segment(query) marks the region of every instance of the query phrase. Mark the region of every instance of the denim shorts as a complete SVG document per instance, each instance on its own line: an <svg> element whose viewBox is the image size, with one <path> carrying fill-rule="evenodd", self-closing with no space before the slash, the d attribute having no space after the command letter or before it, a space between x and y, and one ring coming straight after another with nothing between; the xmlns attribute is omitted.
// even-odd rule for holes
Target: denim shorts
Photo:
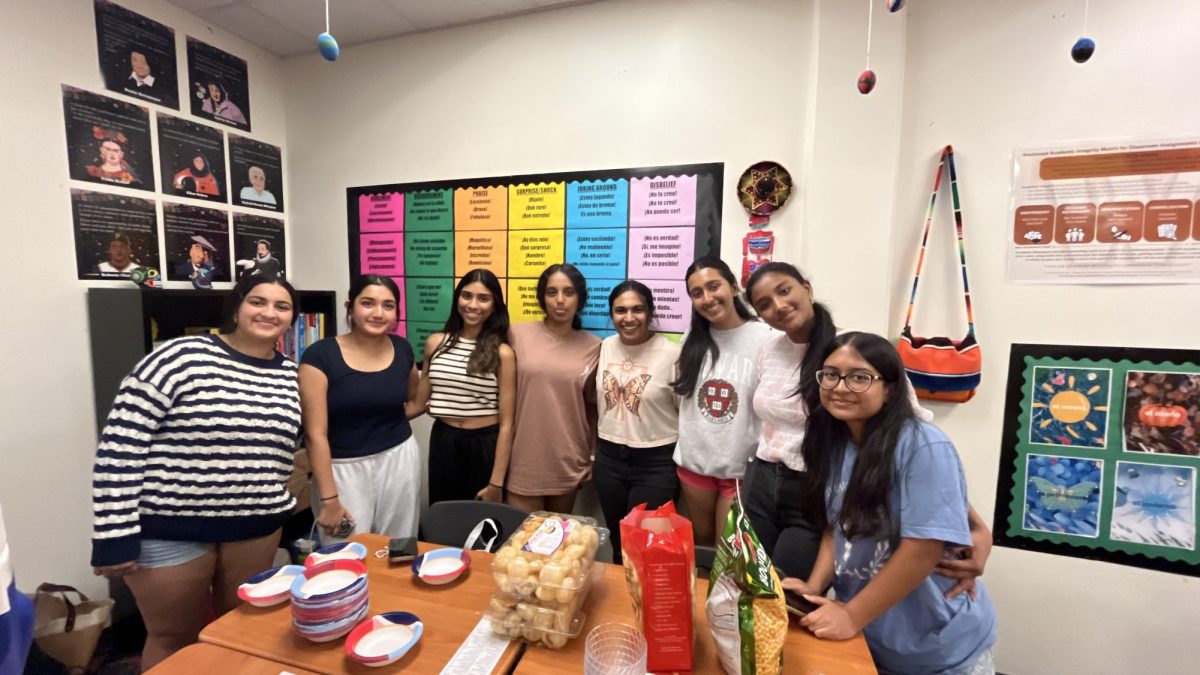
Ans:
<svg viewBox="0 0 1200 675"><path fill-rule="evenodd" d="M196 559L215 548L215 544L202 542L177 541L150 539L142 539L141 544L141 552L137 561L139 568L159 568L180 565Z"/></svg>

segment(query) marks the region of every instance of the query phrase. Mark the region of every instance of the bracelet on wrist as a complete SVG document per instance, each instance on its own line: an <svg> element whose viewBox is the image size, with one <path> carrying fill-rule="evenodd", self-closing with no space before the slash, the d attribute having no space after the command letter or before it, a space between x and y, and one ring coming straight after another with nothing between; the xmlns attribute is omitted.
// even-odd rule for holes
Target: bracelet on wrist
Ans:
<svg viewBox="0 0 1200 675"><path fill-rule="evenodd" d="M322 502L325 502L333 500L338 498L339 494L336 494L329 497L323 497L319 500Z"/></svg>
<svg viewBox="0 0 1200 675"><path fill-rule="evenodd" d="M502 490L503 491L504 489L502 485L498 485L494 483L489 482L489 487L491 487Z"/></svg>

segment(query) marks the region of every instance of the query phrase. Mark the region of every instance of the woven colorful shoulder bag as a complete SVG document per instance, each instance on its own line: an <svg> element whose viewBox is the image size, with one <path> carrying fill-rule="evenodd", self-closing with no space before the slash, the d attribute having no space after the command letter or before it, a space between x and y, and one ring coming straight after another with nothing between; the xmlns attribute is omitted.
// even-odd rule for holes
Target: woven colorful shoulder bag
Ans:
<svg viewBox="0 0 1200 675"><path fill-rule="evenodd" d="M920 399L962 403L973 397L981 379L981 352L975 333L963 238L963 223L952 147L947 145L943 150L938 166L916 263L916 269L904 325L897 347L910 381ZM960 340L943 337L914 337L911 324L917 291L934 214L937 195L941 185L943 173L948 167L948 172L968 325L966 335Z"/></svg>

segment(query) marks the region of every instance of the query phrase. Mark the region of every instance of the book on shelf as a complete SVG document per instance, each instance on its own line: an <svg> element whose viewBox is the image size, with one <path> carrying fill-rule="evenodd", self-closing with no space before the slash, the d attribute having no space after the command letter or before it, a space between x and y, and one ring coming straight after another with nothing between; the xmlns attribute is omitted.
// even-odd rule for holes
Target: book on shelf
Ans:
<svg viewBox="0 0 1200 675"><path fill-rule="evenodd" d="M305 349L312 344L325 337L326 321L323 313L299 313L294 324L278 341L277 350L294 361L299 362Z"/></svg>

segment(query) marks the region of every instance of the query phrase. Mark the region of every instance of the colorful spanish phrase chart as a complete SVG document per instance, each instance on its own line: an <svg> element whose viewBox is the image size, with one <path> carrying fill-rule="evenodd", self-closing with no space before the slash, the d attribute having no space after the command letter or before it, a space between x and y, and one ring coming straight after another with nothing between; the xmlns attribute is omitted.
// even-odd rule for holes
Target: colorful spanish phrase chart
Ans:
<svg viewBox="0 0 1200 675"><path fill-rule="evenodd" d="M511 323L541 320L543 315L536 298L536 279L548 265L566 261L578 267L588 281L589 300L581 315L584 328L601 336L611 334L606 298L615 285L628 278L641 280L653 290L657 307L657 331L676 335L687 329L690 308L683 280L685 270L697 256L719 251L723 164L707 164L545 174L356 187L347 189L351 276L368 273L393 277L404 293L397 332L407 337L418 353L429 334L440 331L450 312L456 281L473 268L485 268L496 274L504 289Z"/></svg>
<svg viewBox="0 0 1200 675"><path fill-rule="evenodd" d="M1200 576L1200 554L1196 547L1198 514L1197 473L1200 462L1200 351L1184 350L1016 344L1012 346L996 518L994 529L997 544Z"/></svg>

